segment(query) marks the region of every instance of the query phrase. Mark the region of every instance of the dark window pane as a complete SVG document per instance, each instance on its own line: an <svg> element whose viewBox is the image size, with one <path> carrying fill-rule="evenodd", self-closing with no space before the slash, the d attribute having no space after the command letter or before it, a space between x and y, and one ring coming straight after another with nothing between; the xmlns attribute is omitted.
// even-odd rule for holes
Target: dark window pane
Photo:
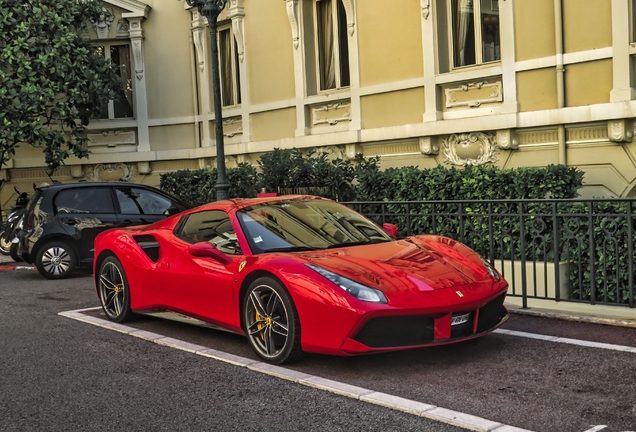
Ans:
<svg viewBox="0 0 636 432"><path fill-rule="evenodd" d="M115 212L109 187L93 188L87 187L85 188L76 188L63 190L55 197L55 206L58 213L83 213L90 214L94 213L111 214Z"/></svg>
<svg viewBox="0 0 636 432"><path fill-rule="evenodd" d="M232 37L230 29L219 31L219 62L220 74L221 88L222 106L230 106L235 104L234 99L234 91L232 65Z"/></svg>
<svg viewBox="0 0 636 432"><path fill-rule="evenodd" d="M241 91L240 70L239 61L238 47L235 40L234 48L235 50L235 68L236 86L236 90L237 104L241 104Z"/></svg>
<svg viewBox="0 0 636 432"><path fill-rule="evenodd" d="M472 65L476 64L475 45L474 5L473 3L480 0L451 0L452 28L452 35L454 59L454 66L457 67Z"/></svg>
<svg viewBox="0 0 636 432"><path fill-rule="evenodd" d="M491 0L481 0L481 14L482 36L482 58L484 63L487 62L497 61L501 59L500 54L500 42L499 19L499 14L498 9L494 9L493 6L498 7L498 2Z"/></svg>
<svg viewBox="0 0 636 432"><path fill-rule="evenodd" d="M114 101L114 114L115 118L129 118L133 117L133 112L132 108L133 104L132 77L130 63L130 51L128 45L115 45L110 47L111 62L118 67L119 74L122 82L116 98Z"/></svg>
<svg viewBox="0 0 636 432"><path fill-rule="evenodd" d="M339 42L340 78L340 87L346 87L350 86L349 54L348 39L348 30L345 10L341 0L338 0L338 31L339 37L338 44Z"/></svg>
<svg viewBox="0 0 636 432"><path fill-rule="evenodd" d="M317 36L319 64L320 84L320 90L336 89L336 69L334 47L334 35L332 5L332 0L321 0L316 3Z"/></svg>

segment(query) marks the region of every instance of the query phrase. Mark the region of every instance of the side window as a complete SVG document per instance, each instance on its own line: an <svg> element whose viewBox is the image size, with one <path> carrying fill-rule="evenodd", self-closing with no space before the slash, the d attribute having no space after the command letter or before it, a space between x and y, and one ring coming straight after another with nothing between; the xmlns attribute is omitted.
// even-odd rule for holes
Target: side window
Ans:
<svg viewBox="0 0 636 432"><path fill-rule="evenodd" d="M60 191L55 198L55 207L58 213L79 213L92 214L96 213L103 214L110 214L115 213L110 188L106 187L86 187L67 189Z"/></svg>
<svg viewBox="0 0 636 432"><path fill-rule="evenodd" d="M200 242L209 242L213 244L222 252L235 255L242 254L236 235L229 216L224 211L203 211L186 216L187 220L183 224L179 224L181 227L179 231L175 233L177 237L189 243L194 244Z"/></svg>
<svg viewBox="0 0 636 432"><path fill-rule="evenodd" d="M122 214L134 214L157 215L167 215L167 210L172 204L171 200L159 194L141 188L127 187L123 186L115 188L117 198L120 208Z"/></svg>
<svg viewBox="0 0 636 432"><path fill-rule="evenodd" d="M498 0L446 0L448 5L448 19L447 23L450 41L450 58L451 68L458 68L478 65L501 60L500 45L499 11Z"/></svg>

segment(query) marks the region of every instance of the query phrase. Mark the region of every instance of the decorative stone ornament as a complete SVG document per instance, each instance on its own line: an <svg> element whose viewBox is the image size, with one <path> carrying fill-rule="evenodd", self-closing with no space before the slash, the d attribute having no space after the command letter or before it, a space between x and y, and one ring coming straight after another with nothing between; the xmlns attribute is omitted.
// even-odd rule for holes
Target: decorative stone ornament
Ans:
<svg viewBox="0 0 636 432"><path fill-rule="evenodd" d="M113 11L103 6L102 12L97 19L91 18L91 23L97 35L97 39L107 39L113 22L115 18Z"/></svg>
<svg viewBox="0 0 636 432"><path fill-rule="evenodd" d="M421 137L419 140L420 150L422 154L427 155L437 155L439 152L438 138L435 136L429 136L425 137Z"/></svg>
<svg viewBox="0 0 636 432"><path fill-rule="evenodd" d="M345 151L343 157L344 159L351 160L355 159L356 155L358 154L362 154L363 152L362 146L359 144L347 144L345 147Z"/></svg>
<svg viewBox="0 0 636 432"><path fill-rule="evenodd" d="M460 166L475 166L489 163L493 163L497 161L498 147L496 141L496 134L491 133L473 132L475 133L454 134L442 139L444 160L448 164Z"/></svg>
<svg viewBox="0 0 636 432"><path fill-rule="evenodd" d="M632 142L634 133L633 130L633 122L623 119L619 120L609 120L607 125L608 135L610 141L615 143Z"/></svg>
<svg viewBox="0 0 636 432"><path fill-rule="evenodd" d="M244 37L244 20L245 16L244 5L244 0L231 0L229 5L228 18L231 19L233 31L237 46L237 53L239 57L241 64L244 60L244 52L245 48Z"/></svg>
<svg viewBox="0 0 636 432"><path fill-rule="evenodd" d="M519 140L515 131L513 130L499 130L496 134L497 144L500 149L509 150L518 149L519 145Z"/></svg>
<svg viewBox="0 0 636 432"><path fill-rule="evenodd" d="M94 181L98 182L105 181L116 181L129 182L133 180L137 172L135 164L116 163L114 164L100 164L92 166L87 166L85 172L85 178L90 181Z"/></svg>
<svg viewBox="0 0 636 432"><path fill-rule="evenodd" d="M354 35L355 29L354 13L353 4L353 0L341 0L345 10L347 25L350 37Z"/></svg>
<svg viewBox="0 0 636 432"><path fill-rule="evenodd" d="M431 5L430 0L421 0L421 4L422 12L424 19L428 19L431 9Z"/></svg>
<svg viewBox="0 0 636 432"><path fill-rule="evenodd" d="M286 4L286 9L288 18L290 23L292 34L292 38L294 49L298 49L299 45L300 37L299 18L298 9L298 0L284 0Z"/></svg>

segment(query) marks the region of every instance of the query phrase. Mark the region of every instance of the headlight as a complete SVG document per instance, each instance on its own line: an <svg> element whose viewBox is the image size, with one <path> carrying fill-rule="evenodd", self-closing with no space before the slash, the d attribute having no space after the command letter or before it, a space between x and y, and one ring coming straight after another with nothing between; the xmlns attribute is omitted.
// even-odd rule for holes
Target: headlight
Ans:
<svg viewBox="0 0 636 432"><path fill-rule="evenodd" d="M315 271L347 292L360 300L369 302L385 304L389 302L381 291L368 287L344 277L313 264L305 264L310 268Z"/></svg>
<svg viewBox="0 0 636 432"><path fill-rule="evenodd" d="M482 257L480 257L482 262L491 276L498 282L502 279L501 278L499 274L495 268L485 259Z"/></svg>

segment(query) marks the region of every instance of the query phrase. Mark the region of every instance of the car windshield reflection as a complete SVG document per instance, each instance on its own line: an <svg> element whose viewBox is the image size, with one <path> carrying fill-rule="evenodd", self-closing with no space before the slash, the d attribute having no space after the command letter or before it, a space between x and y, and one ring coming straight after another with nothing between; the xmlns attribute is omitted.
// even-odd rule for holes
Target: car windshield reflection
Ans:
<svg viewBox="0 0 636 432"><path fill-rule="evenodd" d="M392 241L394 239L377 225L345 206L331 201L313 200L294 200L268 203L247 208L236 213L253 253L305 251L367 244Z"/></svg>

